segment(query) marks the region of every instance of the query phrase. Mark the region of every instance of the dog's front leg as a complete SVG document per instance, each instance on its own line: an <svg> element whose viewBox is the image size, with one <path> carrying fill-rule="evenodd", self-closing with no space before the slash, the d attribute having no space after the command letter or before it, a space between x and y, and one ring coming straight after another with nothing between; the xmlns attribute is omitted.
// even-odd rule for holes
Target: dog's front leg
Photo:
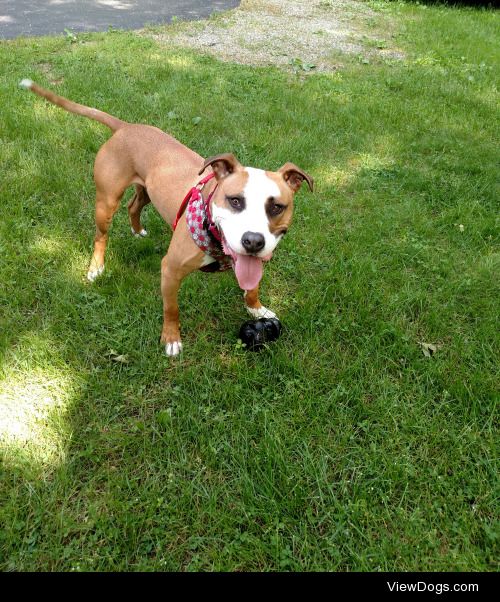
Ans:
<svg viewBox="0 0 500 602"><path fill-rule="evenodd" d="M265 318L277 318L276 314L262 305L259 299L259 285L257 287L251 290L245 291L244 296L246 308L249 313L254 319Z"/></svg>
<svg viewBox="0 0 500 602"><path fill-rule="evenodd" d="M181 283L186 275L202 266L204 255L195 244L189 235L183 218L175 231L166 256L162 259L161 270L161 289L163 300L163 325L160 342L165 345L165 351L168 356L178 355L182 350L179 316L178 295Z"/></svg>
<svg viewBox="0 0 500 602"><path fill-rule="evenodd" d="M168 254L162 259L161 272L161 289L163 301L163 324L160 342L165 345L165 351L168 356L174 356L178 354L182 351L182 345L180 333L178 298L178 293L182 278L179 274L179 270L173 269L169 262Z"/></svg>

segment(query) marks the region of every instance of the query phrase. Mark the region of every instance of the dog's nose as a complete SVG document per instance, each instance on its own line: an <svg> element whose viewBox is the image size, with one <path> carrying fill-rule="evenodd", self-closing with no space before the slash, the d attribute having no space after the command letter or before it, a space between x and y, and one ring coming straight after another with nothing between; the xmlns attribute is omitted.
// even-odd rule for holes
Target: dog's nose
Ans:
<svg viewBox="0 0 500 602"><path fill-rule="evenodd" d="M260 251L264 248L265 244L265 239L262 234L249 231L243 234L241 242L245 250L250 253L256 253Z"/></svg>

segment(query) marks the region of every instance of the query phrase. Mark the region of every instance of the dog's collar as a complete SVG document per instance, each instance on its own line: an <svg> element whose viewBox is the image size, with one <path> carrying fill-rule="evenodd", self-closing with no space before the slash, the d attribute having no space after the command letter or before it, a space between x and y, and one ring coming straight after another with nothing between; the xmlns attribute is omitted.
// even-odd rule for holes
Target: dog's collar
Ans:
<svg viewBox="0 0 500 602"><path fill-rule="evenodd" d="M210 209L211 200L217 188L218 184L217 183L213 190L209 195L205 203L205 214L206 214L208 230L213 237L217 240L220 245L222 244L222 239L221 234L218 228L212 219L211 208ZM214 174L210 174L211 177L214 177Z"/></svg>
<svg viewBox="0 0 500 602"><path fill-rule="evenodd" d="M211 173L200 181L193 187L187 193L180 206L172 226L174 231L189 202L194 199L197 200L202 197L201 193L206 183L215 177L215 173ZM210 194L206 202L206 210L207 216L211 216L209 205L217 186L217 184L214 189ZM218 239L220 242L220 234L217 230ZM211 223L214 227L217 231L215 224Z"/></svg>

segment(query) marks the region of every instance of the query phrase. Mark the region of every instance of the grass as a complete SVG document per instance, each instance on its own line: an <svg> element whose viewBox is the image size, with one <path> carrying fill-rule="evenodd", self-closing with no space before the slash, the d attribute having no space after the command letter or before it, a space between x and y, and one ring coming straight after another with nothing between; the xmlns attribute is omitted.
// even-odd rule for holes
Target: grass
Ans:
<svg viewBox="0 0 500 602"><path fill-rule="evenodd" d="M400 23L395 35L406 56L404 61L377 59L364 63L344 56L342 69L332 74L302 74L227 64L187 51L164 48L139 34L121 32L18 40L0 43L0 142L2 217L0 224L0 429L2 461L0 480L0 565L3 570L304 570L486 571L498 569L497 439L499 254L498 249L498 14L492 11L378 2L372 7ZM233 274L194 274L184 282L180 298L185 352L180 360L166 359L157 341L161 327L160 260L168 245L169 230L150 207L144 212L149 238L137 241L130 236L125 203L113 222L105 276L93 286L84 281L93 238L93 158L109 134L104 127L66 113L16 88L23 76L54 87L62 94L131 121L150 123L168 131L204 156L232 150L247 165L275 169L290 159L312 174L318 184L315 193L299 192L294 225L265 271L262 301L278 313L286 329L280 340L258 355L240 349L236 333L246 316ZM434 344L436 351L427 358L423 343Z"/></svg>

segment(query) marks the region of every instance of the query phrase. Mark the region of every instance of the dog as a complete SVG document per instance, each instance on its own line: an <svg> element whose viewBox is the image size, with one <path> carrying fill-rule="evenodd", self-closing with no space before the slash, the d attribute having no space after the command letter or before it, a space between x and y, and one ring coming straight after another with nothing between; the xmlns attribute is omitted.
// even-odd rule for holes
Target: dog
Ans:
<svg viewBox="0 0 500 602"><path fill-rule="evenodd" d="M139 237L148 235L140 220L142 208L151 202L165 221L174 228L169 248L161 264L161 290L163 301L163 325L160 339L168 356L177 356L182 350L179 316L178 294L182 279L194 270L212 271L233 268L240 287L244 292L245 307L253 318L276 317L275 313L262 305L259 299L259 283L262 276L263 262L268 261L291 224L294 196L305 180L313 191L313 178L291 162L285 163L277 172L242 166L233 153L224 153L205 159L170 135L153 126L125 122L107 113L69 100L41 87L27 78L19 84L67 111L98 121L111 129L114 134L100 148L95 158L94 177L96 189L95 221L96 229L93 254L86 279L92 282L103 273L105 253L110 225L126 189L133 184L136 191L128 205L132 235ZM206 170L208 174L203 180L198 179Z"/></svg>

